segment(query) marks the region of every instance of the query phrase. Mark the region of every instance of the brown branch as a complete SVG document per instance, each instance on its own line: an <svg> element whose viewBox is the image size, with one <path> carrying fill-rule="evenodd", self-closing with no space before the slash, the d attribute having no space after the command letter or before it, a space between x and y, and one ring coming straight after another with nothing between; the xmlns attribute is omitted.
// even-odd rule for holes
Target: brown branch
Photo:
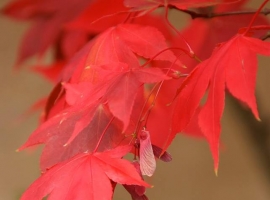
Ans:
<svg viewBox="0 0 270 200"><path fill-rule="evenodd" d="M255 14L257 10L251 11L236 11L226 12L216 13L212 12L206 13L200 13L195 11L189 10L185 10L177 9L182 12L190 15L192 19L199 18L207 18L222 17L226 16L241 15L246 15ZM270 15L270 9L265 8L265 9L260 12L260 14L267 16L269 13Z"/></svg>

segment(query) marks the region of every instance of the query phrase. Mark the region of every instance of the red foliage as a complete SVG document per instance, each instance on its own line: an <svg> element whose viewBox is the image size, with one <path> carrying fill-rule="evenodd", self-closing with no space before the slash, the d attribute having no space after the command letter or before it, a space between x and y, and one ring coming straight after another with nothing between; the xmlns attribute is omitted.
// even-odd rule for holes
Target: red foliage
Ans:
<svg viewBox="0 0 270 200"><path fill-rule="evenodd" d="M219 156L219 144L221 128L220 121L222 116L226 89L237 99L248 106L256 118L259 119L255 96L255 87L257 67L257 53L270 57L270 44L265 36L270 27L266 17L259 14L267 1L256 11L245 15L245 5L247 1L227 0L157 0L153 1L143 0L15 0L3 9L4 14L16 19L33 22L32 26L23 39L17 61L17 66L34 55L42 56L50 47L54 52L54 58L49 65L36 64L32 69L56 85L46 101L44 112L39 126L19 149L20 150L39 144L44 144L40 165L43 173L40 178L33 183L23 195L22 199L41 199L49 195L49 199L112 199L115 184L122 184L131 195L132 199L146 200L145 187L151 186L142 180L142 175L153 176L156 166L156 157L166 162L173 160L166 151L178 132L183 132L187 135L204 138L208 141L214 160L214 169L218 170ZM184 30L178 30L166 19L171 8L187 14L193 18ZM134 158L132 163L123 158L128 153L134 153ZM160 7L165 7L159 12L151 12ZM30 110L43 106L43 101ZM200 102L207 93L206 103Z"/></svg>
<svg viewBox="0 0 270 200"><path fill-rule="evenodd" d="M71 159L56 165L34 182L24 194L21 199L41 199L49 194L51 199L105 199L110 199L112 196L112 186L110 180L114 181L121 184L132 185L136 185L148 187L150 186L142 180L135 167L127 161L120 158L130 151L131 147L129 146L124 147L118 147L112 150L99 153L84 153L76 155Z"/></svg>

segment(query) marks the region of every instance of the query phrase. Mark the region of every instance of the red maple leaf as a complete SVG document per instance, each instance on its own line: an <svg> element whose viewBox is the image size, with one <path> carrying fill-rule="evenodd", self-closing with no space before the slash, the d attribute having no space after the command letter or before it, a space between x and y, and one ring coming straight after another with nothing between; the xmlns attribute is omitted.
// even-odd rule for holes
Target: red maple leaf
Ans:
<svg viewBox="0 0 270 200"><path fill-rule="evenodd" d="M137 57L133 54L135 53L145 58L151 58L162 51L168 48L164 37L161 32L157 29L153 27L149 26L145 26L133 24L121 24L117 26L110 28L104 32L100 35L96 39L91 50L87 53L88 55L86 60L83 66L81 64L80 73L85 73L81 71L85 69L90 69L91 65L102 65L107 64L113 62L120 62L128 64L131 67L137 67L139 63ZM176 58L172 52L168 50L156 57L155 56L155 60L163 60L171 62L175 62Z"/></svg>
<svg viewBox="0 0 270 200"><path fill-rule="evenodd" d="M71 78L71 82L89 82L93 83L98 92L104 91L104 97L108 103L108 106L113 115L124 122L124 130L127 128L134 103L134 99L140 87L145 83L155 83L169 78L160 69L154 68L144 68L139 66L138 58L136 56L133 52L146 58L151 58L164 49L167 48L164 38L160 32L156 28L129 24L125 24L109 29L98 37L95 41L85 61L82 65L78 66L75 72L75 76ZM169 51L156 57L157 60L166 60L171 62L175 62L175 56ZM92 98L93 93L90 89L87 96L86 92L84 95ZM87 99L83 104L90 102Z"/></svg>
<svg viewBox="0 0 270 200"><path fill-rule="evenodd" d="M108 125L111 117L109 113L107 113L102 106L95 106L90 109L88 107L76 112L62 112L52 118L44 123L35 131L31 135L25 144L18 149L22 150L28 147L39 144L45 144L42 154L40 163L42 171L43 171L58 163L66 160L79 153L87 152L92 152L94 149L107 125ZM108 148L114 148L121 140L123 145L125 144L124 137L116 127L111 124L101 142L98 150L102 151Z"/></svg>
<svg viewBox="0 0 270 200"><path fill-rule="evenodd" d="M223 112L225 93L225 87L229 90L231 94L249 107L252 111L255 117L259 119L254 93L255 89L255 83L257 68L257 61L256 54L270 55L270 44L254 38L248 37L242 34L238 34L227 42L220 45L215 51L210 58L204 61L197 66L186 79L181 86L179 90L179 94L173 120L173 133L169 138L170 142L176 133L183 130L187 125L192 117L207 89L209 89L208 97L206 102L199 114L199 124L209 143L213 155L215 168L217 170L218 166L220 127L220 120Z"/></svg>
<svg viewBox="0 0 270 200"><path fill-rule="evenodd" d="M129 68L127 64L121 63L110 63L110 64L99 66L101 67L93 66L91 68L91 74L92 75L88 74L88 80L92 80L93 84L86 82L82 82L78 84L69 84L68 88L66 88L67 102L72 103L74 107L73 111L74 110L79 110L89 105L89 111L91 106L95 105L94 102L101 98L100 102L107 104L109 108L113 115L122 121L124 125L124 132L128 126L135 101L135 97L143 84L144 83L152 83L164 80L169 78L159 69L155 68L142 68L144 67ZM87 126L87 119L84 123L80 125ZM77 130L75 134L79 133ZM78 89L74 91L76 87ZM78 121L76 125L77 127Z"/></svg>
<svg viewBox="0 0 270 200"><path fill-rule="evenodd" d="M247 14L243 15L230 15L226 16L209 18L197 17L191 20L188 26L181 32L192 48L198 57L202 60L204 60L210 57L216 45L223 42L227 41L234 36L237 31L241 28L245 26L252 20L253 14ZM250 9L245 7L246 1L238 1L237 3L229 4L225 3L228 1L223 0L224 4L218 5L212 8L211 7L203 9L197 9L198 14L203 14L211 16L213 14L219 14L236 11L240 11L244 12ZM259 15L255 20L253 25L268 25L269 21L265 15ZM194 69L191 67L198 63L194 60L186 59L183 57L185 64L190 67L187 69ZM179 46L185 45L181 37L176 37L172 42L174 45ZM256 30L254 37L259 38L265 35L267 31L265 30L260 32ZM201 34L198 37L198 31ZM189 73L189 71L185 73Z"/></svg>
<svg viewBox="0 0 270 200"><path fill-rule="evenodd" d="M67 1L63 0L56 1L50 0L42 0L38 1L32 0L15 0L3 8L2 13L18 20L31 20L34 22L32 26L25 35L20 47L19 58L18 56L17 65L36 54L42 57L48 48L52 46L56 48L57 54L61 50L60 54L66 58L70 58L80 48L94 35L99 33L110 27L119 23L124 20L127 14L121 15L119 20L115 20L117 13L129 10L123 6L123 2L119 1L118 2L105 0L105 1L74 0ZM75 20L78 23L89 24L94 21L99 21L101 18L111 14L115 14L115 17L110 17L111 22L107 23L110 19L102 20L98 24L103 28L97 28L96 24L91 28L95 30L90 33L84 30L74 29L68 29L68 23ZM90 17L87 23L85 22L82 16L86 14ZM104 10L104 4L106 4L106 8L110 8Z"/></svg>
<svg viewBox="0 0 270 200"><path fill-rule="evenodd" d="M77 200L87 199L91 200L110 199L112 198L113 190L111 180L120 184L133 185L137 185L147 187L151 186L145 182L144 182L134 166L128 161L120 159L130 151L131 147L129 146L120 146L115 149L99 153L82 153L75 156L69 160L56 165L47 171L28 188L21 198L22 200L35 199L41 199L49 195L49 199L54 200L64 199Z"/></svg>
<svg viewBox="0 0 270 200"><path fill-rule="evenodd" d="M21 199L112 199L116 183L123 184L134 200L146 200L145 189L150 186L143 181L142 174L152 176L156 167L156 157L166 162L173 160L171 156L165 151L178 131L186 131L195 136L202 136L208 140L214 159L215 168L217 171L219 155L220 121L223 112L226 87L232 95L250 108L255 116L259 119L254 93L257 64L256 53L270 55L270 47L268 43L248 36L248 31L269 30L268 23L264 20L258 20L259 26L251 27L267 0L262 5L252 19L248 28L244 28L233 38L217 47L210 58L202 62L194 69L188 65L188 69L181 70L182 63L177 58L184 52L192 61L208 58L216 44L227 40L252 16L242 12L241 7L245 2L230 4L240 0L61 0L13 0L2 12L18 20L33 22L21 45L18 63L36 54L42 56L51 46L53 51L53 61L47 69L41 63L33 69L57 84L47 99L46 107L41 124L32 134L20 150L39 144L44 144L40 164L43 175L31 185ZM169 22L168 17L169 9L175 9L182 13L190 14L193 19L194 13L206 19L195 19L187 32L182 33ZM173 31L189 50L182 48L168 48L168 43L175 44L172 40ZM211 19L214 15L223 14L215 12L236 10L241 13L224 13L224 15L238 15ZM122 158L129 152L134 153L133 164ZM165 12L149 13L159 7L165 7ZM180 84L177 101L170 102ZM206 103L201 103L204 95L208 97ZM227 30L220 34L222 24ZM261 39L266 34L253 36ZM186 79L181 78L190 73ZM194 40L189 44L188 39ZM78 51L89 41L83 49ZM174 81L167 81L174 77Z"/></svg>
<svg viewBox="0 0 270 200"><path fill-rule="evenodd" d="M59 75L61 72L65 63L62 61L57 61L50 65L36 65L31 68L34 72L38 73L43 76L48 80L54 83L57 83L59 80Z"/></svg>
<svg viewBox="0 0 270 200"><path fill-rule="evenodd" d="M185 29L181 32L199 58L204 60L210 56L216 44L226 41L233 37L238 29L249 23L253 15L249 14L237 16L232 15L220 17L208 18L195 18L190 21L190 26ZM159 96L155 104L155 108L153 110L149 119L147 128L149 129L151 133L160 132L160 134L151 136L153 142L163 148L167 148L169 146L164 145L164 138L160 136L163 135L166 139L166 135L170 134L170 131L173 109L167 106L171 101L175 95L175 91L172 89L178 87L182 84L183 78L181 78L164 82L159 92ZM242 8L245 1L231 4L226 4L227 0L223 0L224 4L222 4L212 7L201 8L195 9L196 12L209 15L218 13L229 12L237 10L247 10ZM198 125L198 113L196 110L196 115L193 116L188 125L182 132L190 136L200 137L204 137ZM177 72L182 72L178 74L189 74L196 65L199 62L189 57L182 56L181 60L188 67L185 69L176 68ZM183 42L183 38L178 35L172 41L173 46L183 46L187 45ZM265 16L259 14L254 23L255 25L260 24L268 24ZM259 38L265 35L266 29L254 32L254 37ZM175 102L172 102L171 107L173 107ZM198 36L198 31L201 34Z"/></svg>
<svg viewBox="0 0 270 200"><path fill-rule="evenodd" d="M103 129L92 132L96 133L87 135L87 127L93 127L93 123L97 123L94 116L98 113L103 112L104 107L98 105L107 104L112 115L121 120L124 125L124 130L128 127L132 110L135 102L135 96L142 87L143 83L153 83L168 79L161 69L140 67L137 58L129 47L133 45L125 38L123 42L119 37L122 33L117 34L117 27L109 30L97 38L87 51L82 50L83 54L79 54L83 63L79 60L75 66L77 68L71 78L70 83L64 85L65 87L66 103L70 106L66 106L43 124L33 133L25 144L19 149L22 149L37 144L46 144L42 157L42 170L58 162L68 158L76 153L88 150L89 151L93 150L93 146L99 137ZM166 47L166 43L161 41L161 45L153 46L158 42L155 38L153 44L143 38L151 28L145 29L141 29L137 26L131 26L122 25L128 30L138 28L141 32L134 34L141 37L136 38L138 44L142 43L145 47L149 49L149 53L143 53L143 56L150 57L159 51L163 46ZM156 59L162 59L175 60L174 55L170 52L166 52L167 57L161 57ZM112 132L107 136L116 135L111 138L119 137L119 131ZM153 35L160 39L161 35L158 31L153 31ZM104 129L104 124L109 117L104 118L96 117L97 119L105 121L102 126ZM79 142L83 143L76 150L72 150L74 146L77 146ZM144 52L144 48L140 51L135 49L136 53ZM104 146L106 142L112 143L113 139L111 142L104 139ZM59 152L57 156L53 156L55 152Z"/></svg>
<svg viewBox="0 0 270 200"><path fill-rule="evenodd" d="M92 65L91 69L87 70L87 79L84 74L84 80L92 80L92 84L88 82L82 82L78 84L69 84L67 91L67 102L72 103L73 101L74 110L78 110L92 104L100 98L101 98L100 103L106 103L113 115L122 121L124 125L123 130L125 131L129 124L131 115L135 101L135 97L140 89L142 88L143 83L152 83L161 81L169 78L158 68L145 68L137 66L137 67L131 68L126 64L118 62L120 63L111 63L106 65L96 66ZM74 91L76 87L78 91Z"/></svg>
<svg viewBox="0 0 270 200"><path fill-rule="evenodd" d="M25 35L22 43L20 47L19 58L18 56L17 64L19 64L28 58L36 54L42 56L45 52L51 45L55 43L60 36L62 32L63 25L74 18L88 6L91 3L87 0L70 0L67 4L65 0L56 1L50 0L43 0L39 1L31 0L16 0L7 5L3 10L4 13L9 16L21 20L31 20L35 22Z"/></svg>

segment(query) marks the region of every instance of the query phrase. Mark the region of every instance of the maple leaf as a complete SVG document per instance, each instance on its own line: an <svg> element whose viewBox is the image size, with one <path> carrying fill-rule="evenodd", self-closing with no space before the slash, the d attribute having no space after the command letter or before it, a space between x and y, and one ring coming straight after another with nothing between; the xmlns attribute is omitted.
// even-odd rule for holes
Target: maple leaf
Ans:
<svg viewBox="0 0 270 200"><path fill-rule="evenodd" d="M37 73L38 73L43 76L48 80L52 82L53 83L55 83L59 81L59 75L61 72L65 63L62 61L57 61L52 64L48 66L38 65L33 66L31 69L32 70Z"/></svg>
<svg viewBox="0 0 270 200"><path fill-rule="evenodd" d="M89 86L90 84L85 84L87 85L84 91L79 92L80 100L78 105L75 106L78 108L82 108L101 97L102 97L102 102L106 102L110 110L114 116L121 120L124 124L123 130L126 130L129 124L131 114L135 101L135 97L143 84L144 83L153 83L168 79L169 79L160 69L156 68L145 68L137 66L136 68L129 68L127 64L121 63L110 63L110 64L99 66L91 66L91 72L87 69L87 79L93 81L93 89L91 90ZM69 101L78 101L77 95L71 94L68 91ZM85 99L82 99L82 94Z"/></svg>
<svg viewBox="0 0 270 200"><path fill-rule="evenodd" d="M177 101L173 118L173 133L169 137L170 142L176 133L181 131L186 127L200 103L201 100L206 90L209 89L208 97L206 102L199 114L199 124L210 145L214 160L215 170L218 168L219 147L220 129L220 120L223 112L225 95L224 93L225 87L229 90L231 94L249 107L257 119L259 119L256 102L254 94L255 88L255 83L257 67L257 61L256 54L270 55L270 44L255 38L251 38L241 34L240 33L227 42L220 45L215 51L210 58L204 61L197 66L185 80L178 91L179 95Z"/></svg>
<svg viewBox="0 0 270 200"><path fill-rule="evenodd" d="M237 31L241 28L246 26L251 20L254 14L247 14L245 15L230 15L226 16L209 18L197 17L194 19L190 20L189 25L181 32L183 36L189 43L192 48L198 57L202 60L204 60L210 57L216 45L223 42L227 41L234 36ZM198 13L210 16L214 14L219 14L236 11L242 11L244 12L249 9L245 7L246 1L239 1L235 3L231 4L227 4L227 0L223 0L223 4L218 5L213 8L211 7L203 9L197 9ZM188 67L185 73L189 73L197 63L196 61L188 58L182 57L183 61ZM268 25L269 21L266 16L259 15L253 25ZM181 37L178 36L173 39L172 43L176 46L180 46L185 45ZM253 37L260 38L265 35L266 31L256 31ZM200 37L198 37L198 33L200 33Z"/></svg>
<svg viewBox="0 0 270 200"><path fill-rule="evenodd" d="M38 127L30 136L26 142L18 150L22 150L31 146L39 144L45 144L41 157L40 165L43 171L60 162L64 161L77 154L88 151L88 152L92 152L100 138L103 131L108 124L111 117L109 113L106 113L105 109L100 105L90 106L92 107L87 106L79 111L66 112L69 110L65 110L51 118ZM111 124L101 142L98 149L100 151L108 148L112 148L122 140L121 144L125 144L124 137L118 129Z"/></svg>
<svg viewBox="0 0 270 200"><path fill-rule="evenodd" d="M74 18L80 13L90 4L89 0L70 0L67 4L65 0L56 1L50 0L43 0L39 1L31 0L16 0L7 5L3 10L4 14L5 14L11 17L23 20L32 20L35 22L32 26L27 32L24 37L19 50L19 55L17 60L17 64L19 64L35 54L42 56L49 47L50 46L55 43L62 33L63 25Z"/></svg>
<svg viewBox="0 0 270 200"><path fill-rule="evenodd" d="M125 130L128 126L135 99L134 98L144 82L151 83L158 82L169 78L163 73L161 69L155 68L144 68L139 66L138 60L134 54L124 42L115 34L115 28L111 28L106 32L98 37L94 42L85 49L82 50L83 54L80 54L82 62L78 62L77 69L73 71L75 75L70 78L70 83L64 84L66 97L66 101L70 106L61 110L39 127L30 137L26 143L19 150L37 144L46 144L41 161L43 168L51 166L51 165L68 158L75 153L84 150L89 150L93 149L93 145L96 140L87 143L87 140L83 140L85 144L76 150L71 150L74 144L76 146L81 139L86 137L89 139L96 136L97 134L86 136L86 130L88 126L92 127L93 118L97 110L98 105L107 102L109 108L113 115L122 121L124 125ZM148 43L149 49L153 49L157 51L160 47L154 47L152 44ZM50 158L56 151L57 148L60 153L55 158ZM145 56L151 56L152 52ZM75 138L77 139L75 142L71 143ZM77 136L83 132L82 136ZM69 146L63 148L65 144ZM90 52L86 51L90 48ZM82 82L90 82L88 84ZM167 55L173 55L172 53Z"/></svg>
<svg viewBox="0 0 270 200"><path fill-rule="evenodd" d="M175 112L174 108L177 101L172 101L175 95L176 90L173 90L180 86L183 80L168 80L163 83L161 88L159 92L159 96L156 101L154 109L151 112L151 117L149 117L147 124L147 128L151 133L151 142L160 148L161 148L157 157L161 154L168 148L168 144L167 139L171 133L171 129L173 117L173 113ZM200 128L198 122L198 109L197 109L184 130L182 130L182 134L186 134L186 135L198 138L205 138L205 137ZM153 146L154 154L156 149L156 148ZM169 106L168 105L171 101L173 103Z"/></svg>
<svg viewBox="0 0 270 200"><path fill-rule="evenodd" d="M37 199L41 199L49 194L49 199L54 200L65 199L76 200L87 199L96 200L105 199L111 200L113 192L110 180L121 184L134 185L138 185L146 187L150 187L150 185L143 181L134 166L128 161L120 159L130 151L130 146L121 146L111 150L99 153L82 153L75 156L66 162L60 163L51 168L31 185L22 196L20 200Z"/></svg>
<svg viewBox="0 0 270 200"><path fill-rule="evenodd" d="M133 54L135 53L145 58L152 58L163 50L169 48L165 41L165 39L161 32L157 29L153 27L133 24L121 24L119 25L108 29L97 38L94 43L88 54L87 58L84 64L83 68L90 69L92 65L102 65L114 62L120 62L128 64L131 68L136 67L139 65L137 57ZM171 62L175 62L176 58L172 52L169 50L154 58L156 60L163 60ZM83 76L81 68L80 70Z"/></svg>
<svg viewBox="0 0 270 200"><path fill-rule="evenodd" d="M108 100L108 105L113 115L120 119L124 124L123 130L127 130L126 129L129 123L131 112L135 101L134 97L137 93L139 88L145 83L153 83L168 79L169 79L160 69L154 68L144 68L130 69L126 68L118 79L114 81L110 88L110 92L105 95Z"/></svg>
<svg viewBox="0 0 270 200"><path fill-rule="evenodd" d="M77 70L80 75L76 75L76 79L71 77L71 82L91 82L101 89L105 88L104 98L106 98L111 112L124 123L124 130L127 128L134 103L134 97L137 93L139 88L145 83L153 83L168 79L169 79L160 69L154 68L147 68L139 67L139 63L137 58L133 52L143 56L143 57L150 58L162 50L167 47L163 36L157 29L150 27L145 28L139 25L123 24L125 25L120 25L115 28L110 28L96 39L83 65L79 66ZM169 51L164 53L164 56L157 57L156 59L167 60L172 62L175 61L175 56ZM127 34L130 35L132 33L132 39L123 35ZM149 32L152 32L151 37L149 37ZM102 83L102 87L97 85ZM76 70L74 74L78 74Z"/></svg>
<svg viewBox="0 0 270 200"><path fill-rule="evenodd" d="M88 54L89 52L92 48L94 43L95 43L95 39L91 39L82 49L81 47L80 51L75 54L73 58L69 60L68 64L65 66L60 75L60 80L63 82L77 83L81 76L83 70L84 72L85 68L85 65L88 58Z"/></svg>
<svg viewBox="0 0 270 200"><path fill-rule="evenodd" d="M62 111L66 108L67 108L67 105L64 97L65 93L65 92L62 87L61 83L57 83L51 92L48 97L48 99L45 106L44 113L44 120L42 121L46 121L49 119Z"/></svg>
<svg viewBox="0 0 270 200"><path fill-rule="evenodd" d="M203 60L209 58L215 46L220 43L228 40L233 37L239 28L246 26L250 21L253 15L244 15L236 16L232 15L220 17L206 18L200 18L200 17L190 20L190 25L181 32L184 37L188 42L198 57ZM153 111L155 114L155 118L148 120L151 122L151 126L147 127L152 131L161 130L164 135L170 133L169 126L170 128L172 119L171 114L172 110L168 109L167 105L175 95L175 91L170 88L178 88L182 83L182 78L172 81L168 81L164 83L160 91L160 98L158 99L155 107L158 108ZM244 5L247 1L241 1L231 4L226 4L227 0L223 0L224 4L220 4L216 6L196 9L196 12L209 15L217 13L224 13L238 10L241 11L245 11ZM198 115L200 113L196 111L189 124L181 133L193 137L205 138L198 124ZM199 62L188 57L182 57L181 61L186 64L187 68L179 70L184 74L189 74L198 63ZM255 25L260 24L268 24L266 16L259 15L254 23ZM182 38L177 35L171 42L176 46L183 46L185 45ZM152 137L152 140L156 142L158 140L157 144L164 148L162 141L160 137ZM253 32L254 37L259 38L263 36L265 31L259 31ZM156 129L157 120L160 120L160 126ZM173 107L175 102L173 102L171 106ZM169 116L164 119L164 115ZM200 33L200 37L198 37L198 32Z"/></svg>

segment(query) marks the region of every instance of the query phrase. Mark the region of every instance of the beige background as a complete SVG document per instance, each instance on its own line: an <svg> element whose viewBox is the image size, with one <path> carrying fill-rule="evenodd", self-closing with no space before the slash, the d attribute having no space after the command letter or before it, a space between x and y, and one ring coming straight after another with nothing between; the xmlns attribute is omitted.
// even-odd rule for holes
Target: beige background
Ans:
<svg viewBox="0 0 270 200"><path fill-rule="evenodd" d="M258 123L245 112L238 108L235 109L235 104L228 100L226 106L223 122L222 138L224 146L221 152L219 176L215 177L213 170L212 160L206 141L196 140L179 135L169 150L173 157L173 161L169 163L159 162L156 174L149 181L155 188L146 191L151 200L161 200L165 199L178 200L270 200L270 142L265 139L259 143L254 142L262 133L270 134L270 85L269 81L270 73L270 58L262 58L260 63L257 86L257 94L262 122ZM13 200L18 199L21 193L26 189L29 184L39 176L38 161L40 150L16 153L15 151L27 138L36 125L38 115L34 115L19 123L18 117L31 104L49 92L51 86L39 77L32 74L26 69L15 73L12 69L16 55L19 42L23 33L28 28L26 24L13 23L1 15L0 20L0 63L1 67L0 76L0 200ZM116 190L115 200L129 199L129 195L120 188ZM8 1L0 0L0 8Z"/></svg>

